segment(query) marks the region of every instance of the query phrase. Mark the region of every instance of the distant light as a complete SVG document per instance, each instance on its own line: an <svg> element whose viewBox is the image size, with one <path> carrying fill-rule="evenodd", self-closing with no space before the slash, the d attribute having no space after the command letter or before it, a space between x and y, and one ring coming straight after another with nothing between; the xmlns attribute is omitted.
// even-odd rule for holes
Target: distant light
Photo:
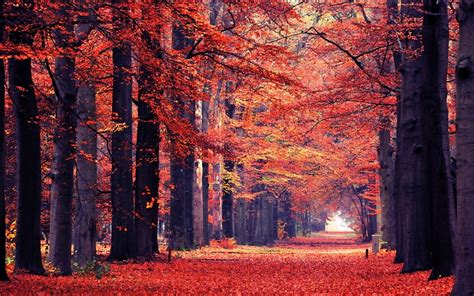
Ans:
<svg viewBox="0 0 474 296"><path fill-rule="evenodd" d="M349 223L343 219L340 215L340 213L335 213L332 217L327 219L325 229L328 232L354 232L354 230L349 227Z"/></svg>

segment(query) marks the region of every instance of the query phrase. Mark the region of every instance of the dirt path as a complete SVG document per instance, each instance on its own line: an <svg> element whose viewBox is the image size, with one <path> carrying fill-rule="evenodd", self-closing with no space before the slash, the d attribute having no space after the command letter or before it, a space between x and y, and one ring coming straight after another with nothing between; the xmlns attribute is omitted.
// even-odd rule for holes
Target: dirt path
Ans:
<svg viewBox="0 0 474 296"><path fill-rule="evenodd" d="M383 252L376 256L372 255L365 259L365 249L369 246L354 244L354 238L327 236L320 236L311 238L300 238L280 243L273 247L261 247L241 246L232 249L214 248L205 248L196 251L177 253L171 263L161 261L145 263L111 264L109 273L98 279L93 275L66 277L41 277L24 275L14 276L9 284L0 284L1 293L96 293L107 294L120 292L124 294L148 293L205 294L213 295L230 294L329 294L333 295L344 294L363 295L382 294L426 294L435 295L446 294L451 290L452 279L443 279L427 283L428 272L423 272L407 275L399 275L400 266L392 264L393 253Z"/></svg>

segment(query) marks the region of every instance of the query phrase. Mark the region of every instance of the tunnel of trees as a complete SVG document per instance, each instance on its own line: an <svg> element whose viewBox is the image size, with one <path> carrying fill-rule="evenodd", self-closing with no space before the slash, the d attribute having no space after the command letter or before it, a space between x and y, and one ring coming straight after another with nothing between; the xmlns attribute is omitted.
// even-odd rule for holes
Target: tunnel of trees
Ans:
<svg viewBox="0 0 474 296"><path fill-rule="evenodd" d="M332 213L340 212L366 243L380 233L382 247L396 252L395 263L403 263L402 273L431 270L430 280L455 275L454 295L474 293L474 187L474 115L474 13L472 2L464 0L454 4L445 0L327 1L171 1L161 0L139 1L0 1L0 6L0 279L8 280L4 259L14 254L14 271L44 275L43 259L51 263L60 275L72 275L74 266L84 266L96 258L99 246L107 249L108 261L151 260L165 246L169 252L202 248L214 241L230 240L242 245L272 245L277 241L322 231Z"/></svg>

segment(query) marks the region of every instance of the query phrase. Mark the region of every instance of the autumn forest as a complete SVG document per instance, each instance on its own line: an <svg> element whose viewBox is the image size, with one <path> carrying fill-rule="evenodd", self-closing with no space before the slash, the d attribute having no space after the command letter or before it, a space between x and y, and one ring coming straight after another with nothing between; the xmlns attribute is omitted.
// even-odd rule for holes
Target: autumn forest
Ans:
<svg viewBox="0 0 474 296"><path fill-rule="evenodd" d="M0 294L241 294L474 295L474 185L474 5L471 0L262 0L246 1L224 0L102 0L0 0Z"/></svg>

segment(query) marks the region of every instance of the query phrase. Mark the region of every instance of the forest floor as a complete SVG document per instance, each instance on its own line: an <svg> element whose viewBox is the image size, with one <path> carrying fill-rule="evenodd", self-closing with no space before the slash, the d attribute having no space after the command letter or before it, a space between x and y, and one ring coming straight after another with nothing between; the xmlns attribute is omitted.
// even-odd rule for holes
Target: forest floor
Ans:
<svg viewBox="0 0 474 296"><path fill-rule="evenodd" d="M377 294L408 294L439 295L448 294L453 284L453 278L446 278L428 282L429 271L403 275L399 273L401 266L393 264L394 253L383 251L365 258L365 249L371 246L367 244L357 244L354 237L322 234L309 238L301 238L280 242L273 247L231 246L213 246L194 251L174 253L172 261L168 263L166 256L158 257L156 261L146 263L134 262L99 265L99 271L66 277L47 276L13 275L9 283L0 283L0 294L56 294L60 293L77 294L109 294L113 293L130 294L207 294L211 295L224 294L299 294L303 293L368 295Z"/></svg>

